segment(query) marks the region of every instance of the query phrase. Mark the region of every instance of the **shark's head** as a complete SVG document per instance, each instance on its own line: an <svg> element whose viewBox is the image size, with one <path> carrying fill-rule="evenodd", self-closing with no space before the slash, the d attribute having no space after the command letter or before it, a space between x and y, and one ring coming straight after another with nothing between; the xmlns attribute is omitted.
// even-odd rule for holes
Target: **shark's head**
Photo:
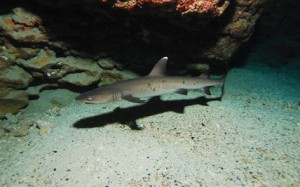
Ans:
<svg viewBox="0 0 300 187"><path fill-rule="evenodd" d="M107 89L99 88L94 90L86 92L76 97L76 100L81 101L79 102L90 104L105 103L115 101L116 99L112 93L110 89Z"/></svg>

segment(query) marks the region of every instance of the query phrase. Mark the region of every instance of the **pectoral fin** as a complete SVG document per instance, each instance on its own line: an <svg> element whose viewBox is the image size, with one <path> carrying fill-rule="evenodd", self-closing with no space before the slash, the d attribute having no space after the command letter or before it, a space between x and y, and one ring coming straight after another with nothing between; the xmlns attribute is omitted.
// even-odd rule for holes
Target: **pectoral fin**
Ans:
<svg viewBox="0 0 300 187"><path fill-rule="evenodd" d="M126 100L130 102L137 103L145 103L145 100L141 100L140 98L134 97L131 95L125 95L127 96L122 96L122 99Z"/></svg>

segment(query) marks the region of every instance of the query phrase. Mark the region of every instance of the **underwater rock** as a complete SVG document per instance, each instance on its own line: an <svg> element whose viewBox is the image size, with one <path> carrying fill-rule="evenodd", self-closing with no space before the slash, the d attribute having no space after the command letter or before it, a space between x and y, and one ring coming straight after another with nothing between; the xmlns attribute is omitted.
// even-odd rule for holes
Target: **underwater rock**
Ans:
<svg viewBox="0 0 300 187"><path fill-rule="evenodd" d="M23 59L21 58L16 60L16 63L19 65L24 67L28 69L37 70L41 70L46 66L52 66L50 65L57 63L52 61L56 59L55 54L55 52L50 50L46 48L47 49L40 49L38 53L36 55L29 59Z"/></svg>
<svg viewBox="0 0 300 187"><path fill-rule="evenodd" d="M19 42L30 43L36 43L47 42L48 38L41 26L40 28L41 22L41 18L38 16L32 13L25 10L24 8L19 7L14 9L13 9L12 13L3 16L0 20L0 29L3 30L3 34L9 38Z"/></svg>
<svg viewBox="0 0 300 187"><path fill-rule="evenodd" d="M18 128L10 134L14 137L23 137L27 135L28 135L29 131L33 126L37 128L40 135L41 134L45 134L50 133L53 127L53 125L51 122L40 120L24 119L26 120L21 121L21 122Z"/></svg>
<svg viewBox="0 0 300 187"><path fill-rule="evenodd" d="M47 79L51 80L55 80L59 83L66 83L79 86L87 86L95 83L99 81L102 70L93 60L80 58L78 57L76 58L71 56L65 57L61 57L57 58L54 51L45 48L40 50L37 56L27 60L21 59L16 60L17 63L22 66L37 72L42 72Z"/></svg>
<svg viewBox="0 0 300 187"><path fill-rule="evenodd" d="M95 61L89 59L85 59L77 57L78 58L72 57L67 57L65 58L58 58L59 63L57 65L61 67L58 71L64 70L66 72L65 76L64 76L58 80L58 83L66 83L75 85L80 86L88 86L92 84L97 83L100 79L100 75L102 71L102 70L97 64ZM52 77L53 75L53 71L50 73Z"/></svg>
<svg viewBox="0 0 300 187"><path fill-rule="evenodd" d="M166 12L171 13L179 13L182 15L189 15L205 17L214 17L222 15L227 8L229 4L228 0L191 0L121 0L114 1L106 0L100 0L100 2L105 3L113 3L114 7L125 10L129 11L133 11L136 9L155 9L162 8L166 9Z"/></svg>
<svg viewBox="0 0 300 187"><path fill-rule="evenodd" d="M230 1L226 0L180 0L178 2L177 0L176 9L177 11L181 12L182 15L193 14L193 15L210 16L214 17L222 15L227 8L229 4Z"/></svg>
<svg viewBox="0 0 300 187"><path fill-rule="evenodd" d="M95 83L99 81L100 77L100 74L97 72L89 72L85 71L87 72L75 73L69 74L58 80L59 83L67 83L79 86L88 86Z"/></svg>
<svg viewBox="0 0 300 187"><path fill-rule="evenodd" d="M40 84L42 85L32 86L31 86L26 89L26 93L31 96L38 96L42 90L47 89L53 88L57 88L59 86L56 84Z"/></svg>
<svg viewBox="0 0 300 187"><path fill-rule="evenodd" d="M119 70L123 69L123 65L119 63L112 59L108 58L104 58L97 61L97 62L100 67L105 70L113 70L111 69L115 68Z"/></svg>
<svg viewBox="0 0 300 187"><path fill-rule="evenodd" d="M118 81L124 80L126 79L121 73L121 72L114 69L110 71L106 70L101 73L101 80L99 84L97 85L99 86L108 85L106 84L111 84Z"/></svg>
<svg viewBox="0 0 300 187"><path fill-rule="evenodd" d="M2 48L0 48L0 53L1 57L7 59L6 61L14 62L15 61L18 59L28 59L33 57L37 55L40 50L41 49L36 49L24 47L16 47L13 45L12 45L10 41L6 40L3 41L4 44ZM8 63L1 63L0 66L1 69L1 65L6 64Z"/></svg>
<svg viewBox="0 0 300 187"><path fill-rule="evenodd" d="M28 86L32 80L33 80L31 75L21 68L15 65L14 66L12 62L7 61L2 58L0 60L0 64L2 64L0 70L0 118L4 117L6 113L10 113L15 114L22 108L26 106L28 101L28 94L24 91Z"/></svg>
<svg viewBox="0 0 300 187"><path fill-rule="evenodd" d="M22 137L27 135L30 128L34 125L34 121L32 120L25 120L23 121L22 121L19 128L14 131L13 131L11 135L15 137Z"/></svg>
<svg viewBox="0 0 300 187"><path fill-rule="evenodd" d="M40 6L50 11L47 15L40 16L47 19L48 25L44 26L48 33L51 33L51 44L55 44L56 38L59 38L59 42L56 46L70 54L77 56L84 56L84 51L89 51L88 55L92 58L97 58L99 54L112 55L126 62L133 63L145 59L143 63L151 67L153 64L153 60L159 58L167 52L174 56L182 59L187 58L196 63L200 61L206 60L206 63L223 63L229 60L242 44L250 38L253 32L256 22L262 13L264 0L259 1L255 0L239 0L235 1L223 0L124 0L104 0L96 1L90 0L82 1L78 0L59 2L52 0L35 0ZM77 16L73 14L73 11L80 12ZM60 19L63 17L72 17L72 19ZM150 55L153 59L144 58ZM57 8L64 9L58 12ZM51 14L52 10L57 13ZM77 53L70 53L75 50Z"/></svg>
<svg viewBox="0 0 300 187"><path fill-rule="evenodd" d="M117 1L109 0L94 1L90 0L82 1L77 0L73 1L69 0L62 2L51 0L37 0L32 4L36 6L29 11L19 7L13 9L12 13L1 16L0 27L4 32L5 38L24 43L42 43L54 50L67 55L78 56L97 60L101 57L113 54L116 59L122 59L123 62L135 64L143 59L143 63L151 67L154 61L167 53L181 59L188 59L194 63L206 61L206 63L223 63L229 60L239 47L251 37L256 21L260 17L263 4L265 0L258 1L254 0L239 0L234 2L227 0L128 0ZM73 19L61 19L68 16ZM151 58L144 58L151 55ZM79 13L74 15L74 11Z"/></svg>
<svg viewBox="0 0 300 187"><path fill-rule="evenodd" d="M215 16L220 16L228 6L230 1L228 0L169 0L99 0L100 5L105 5L110 7L114 9L118 9L128 11L137 11L142 12L141 9L149 9L152 11L160 10L162 14L167 14L169 13L174 14L178 14L186 15L190 14L195 16L208 16L206 17ZM78 0L58 2L54 0L34 0L45 5L53 7L62 8L69 8L73 7L75 8L83 5L92 6L96 6L95 1L91 0L82 1Z"/></svg>
<svg viewBox="0 0 300 187"><path fill-rule="evenodd" d="M27 88L31 81L33 80L31 75L23 69L17 66L13 65L8 67L0 69L0 84L1 88L5 88L22 89Z"/></svg>
<svg viewBox="0 0 300 187"><path fill-rule="evenodd" d="M4 118L7 113L15 114L20 111L19 110L23 108L27 105L28 101L28 95L25 91L12 89L6 88L0 88L0 118Z"/></svg>

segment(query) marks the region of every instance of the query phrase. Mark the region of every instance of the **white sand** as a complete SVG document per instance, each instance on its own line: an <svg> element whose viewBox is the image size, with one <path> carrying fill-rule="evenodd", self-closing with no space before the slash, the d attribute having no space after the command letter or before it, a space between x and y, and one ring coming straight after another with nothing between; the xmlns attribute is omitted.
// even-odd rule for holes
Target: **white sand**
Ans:
<svg viewBox="0 0 300 187"><path fill-rule="evenodd" d="M56 117L53 112L32 114L26 112L1 123L21 123L26 119L41 120L51 122L54 126L51 133L40 135L35 126L31 127L27 136L19 138L5 136L0 138L0 186L109 186L113 187L134 186L299 186L300 182L300 112L299 59L291 59L289 64L277 69L272 69L264 65L250 63L246 67L232 69L226 81L224 97L222 101L214 101L208 102L208 106L200 105L195 102L180 102L175 106L186 105L184 113L171 112L176 108L172 103L162 102L149 108L140 114L141 118L137 120L138 125L144 128L140 130L131 130L128 126L117 123L91 128L75 128L74 124L83 124L79 120L85 118L98 115L98 121L86 121L94 125L106 123L100 115L113 111L118 106L123 108L137 106L126 101L102 105L85 105L74 102L67 107L61 108L60 115ZM190 91L188 97L175 94L167 95L163 99L190 99L202 95L197 91ZM113 122L118 119L118 113L111 116ZM47 104L48 100L41 98L37 101ZM151 115L143 117L148 111Z"/></svg>

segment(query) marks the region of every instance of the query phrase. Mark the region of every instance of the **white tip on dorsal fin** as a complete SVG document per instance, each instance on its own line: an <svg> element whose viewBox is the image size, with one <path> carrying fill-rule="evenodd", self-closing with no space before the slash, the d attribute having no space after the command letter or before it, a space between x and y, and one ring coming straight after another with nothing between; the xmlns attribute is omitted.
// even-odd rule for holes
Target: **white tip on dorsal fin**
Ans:
<svg viewBox="0 0 300 187"><path fill-rule="evenodd" d="M164 57L158 61L148 76L164 76L166 73L166 66L168 58L169 57Z"/></svg>

